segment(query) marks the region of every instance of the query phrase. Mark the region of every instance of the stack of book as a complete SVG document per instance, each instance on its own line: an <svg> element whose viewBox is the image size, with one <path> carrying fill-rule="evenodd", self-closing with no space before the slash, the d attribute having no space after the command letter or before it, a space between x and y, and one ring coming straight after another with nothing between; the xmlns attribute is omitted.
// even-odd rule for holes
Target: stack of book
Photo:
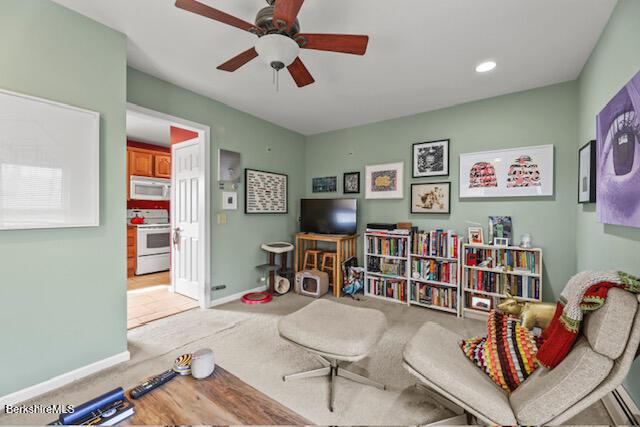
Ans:
<svg viewBox="0 0 640 427"><path fill-rule="evenodd" d="M367 246L369 254L400 257L407 257L406 239L398 237L382 237L367 235Z"/></svg>
<svg viewBox="0 0 640 427"><path fill-rule="evenodd" d="M395 279L388 279L373 277L369 277L367 281L367 293L374 295L395 299L399 301L406 302L406 297L405 293L406 285L406 281Z"/></svg>
<svg viewBox="0 0 640 427"><path fill-rule="evenodd" d="M417 279L446 283L448 284L457 285L458 281L458 263L433 259L413 259L412 261L412 278Z"/></svg>
<svg viewBox="0 0 640 427"><path fill-rule="evenodd" d="M453 259L458 257L458 249L460 241L460 237L455 231L439 229L426 232L421 230L414 229L412 236L412 253L416 255L449 258Z"/></svg>
<svg viewBox="0 0 640 427"><path fill-rule="evenodd" d="M412 300L420 303L434 306L443 307L455 310L457 309L457 289L453 288L440 288L420 284L412 287L412 294L411 296Z"/></svg>

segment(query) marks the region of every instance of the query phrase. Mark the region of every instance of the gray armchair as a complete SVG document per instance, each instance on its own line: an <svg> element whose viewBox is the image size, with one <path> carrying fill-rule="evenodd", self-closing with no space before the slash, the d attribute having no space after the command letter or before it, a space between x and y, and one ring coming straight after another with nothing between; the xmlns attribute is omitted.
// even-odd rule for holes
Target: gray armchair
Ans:
<svg viewBox="0 0 640 427"><path fill-rule="evenodd" d="M539 368L509 396L464 356L459 347L462 337L434 323L426 323L404 348L404 363L407 370L417 377L426 388L436 392L452 409L457 408L488 424L509 425L558 425L570 419L612 391L623 382L636 356L640 341L640 297L619 289L611 289L606 303L602 308L585 316L582 332L568 356L554 369Z"/></svg>

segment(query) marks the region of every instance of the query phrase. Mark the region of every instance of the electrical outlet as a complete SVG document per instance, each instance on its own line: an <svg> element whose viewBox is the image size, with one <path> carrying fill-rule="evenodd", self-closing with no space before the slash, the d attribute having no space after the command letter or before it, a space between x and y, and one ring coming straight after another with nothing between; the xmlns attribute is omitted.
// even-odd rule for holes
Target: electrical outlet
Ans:
<svg viewBox="0 0 640 427"><path fill-rule="evenodd" d="M226 285L220 285L219 286L215 286L211 289L214 291L217 291L226 289Z"/></svg>

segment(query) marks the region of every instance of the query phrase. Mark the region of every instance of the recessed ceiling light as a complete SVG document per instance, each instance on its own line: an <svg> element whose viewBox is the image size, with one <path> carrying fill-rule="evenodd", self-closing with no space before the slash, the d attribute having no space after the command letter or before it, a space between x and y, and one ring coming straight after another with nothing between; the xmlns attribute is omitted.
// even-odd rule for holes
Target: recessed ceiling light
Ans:
<svg viewBox="0 0 640 427"><path fill-rule="evenodd" d="M493 61L487 61L480 64L476 67L476 72L481 73L483 73L491 71L496 68L497 64Z"/></svg>

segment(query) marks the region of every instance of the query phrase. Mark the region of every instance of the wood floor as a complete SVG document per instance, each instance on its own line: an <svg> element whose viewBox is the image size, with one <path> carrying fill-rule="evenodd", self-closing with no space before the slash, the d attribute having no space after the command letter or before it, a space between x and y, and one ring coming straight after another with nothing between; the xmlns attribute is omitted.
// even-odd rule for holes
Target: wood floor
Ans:
<svg viewBox="0 0 640 427"><path fill-rule="evenodd" d="M217 365L212 376L202 380L195 380L192 376L177 377L159 388L136 400L132 400L135 406L135 415L123 423L130 425L272 425L311 425L312 423L242 381Z"/></svg>
<svg viewBox="0 0 640 427"><path fill-rule="evenodd" d="M185 311L199 307L198 301L170 292L170 277L168 272L164 272L142 276L138 276L128 279L127 306L127 326L129 330L138 327L155 320L166 317Z"/></svg>
<svg viewBox="0 0 640 427"><path fill-rule="evenodd" d="M163 285L167 285L171 283L170 271L165 271L167 272L162 272L132 277L128 278L127 287L128 291L135 290L154 286Z"/></svg>

